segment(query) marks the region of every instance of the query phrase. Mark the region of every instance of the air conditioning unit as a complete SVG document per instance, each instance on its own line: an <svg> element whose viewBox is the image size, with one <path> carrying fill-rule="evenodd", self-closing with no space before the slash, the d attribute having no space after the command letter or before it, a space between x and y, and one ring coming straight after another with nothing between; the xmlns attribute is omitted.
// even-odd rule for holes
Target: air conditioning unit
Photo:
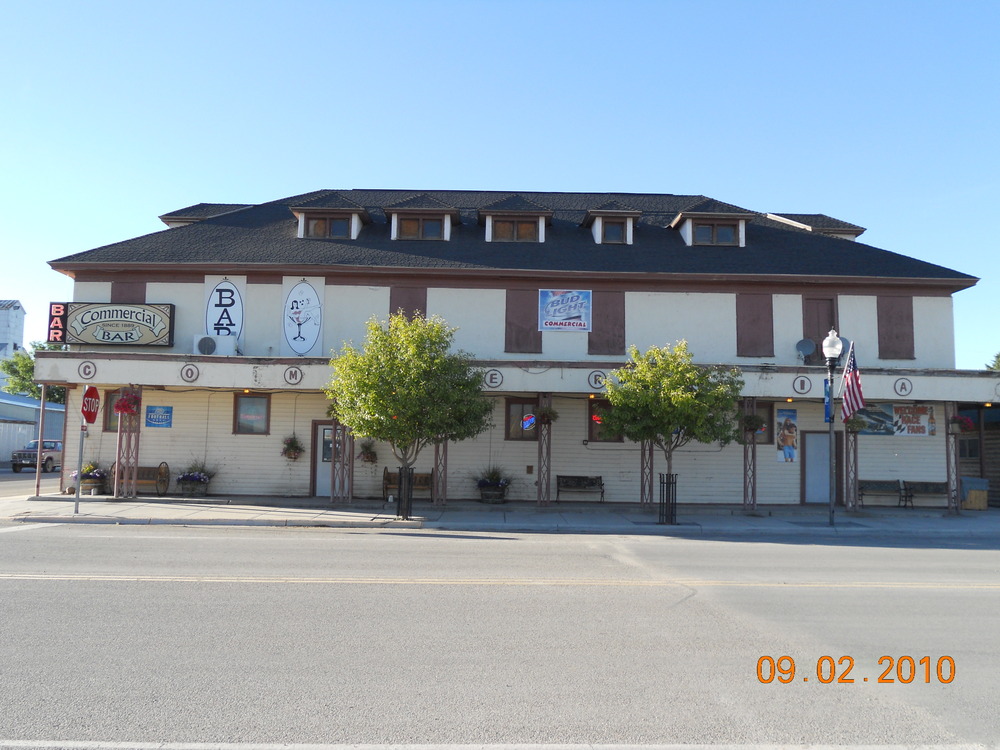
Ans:
<svg viewBox="0 0 1000 750"><path fill-rule="evenodd" d="M237 346L238 340L236 336L221 336L203 335L199 334L194 337L193 353L202 355L233 356L237 354Z"/></svg>

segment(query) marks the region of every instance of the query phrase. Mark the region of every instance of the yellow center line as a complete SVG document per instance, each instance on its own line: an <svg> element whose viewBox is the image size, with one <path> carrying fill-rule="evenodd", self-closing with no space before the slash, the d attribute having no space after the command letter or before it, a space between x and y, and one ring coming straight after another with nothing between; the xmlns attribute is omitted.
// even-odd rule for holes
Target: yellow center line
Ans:
<svg viewBox="0 0 1000 750"><path fill-rule="evenodd" d="M835 588L839 589L868 588L1000 590L1000 583L976 583L945 581L920 581L914 582L868 581L831 582L823 581L752 581L695 579L691 578L650 580L563 578L427 578L405 577L320 577L285 576L136 575L61 574L39 573L0 573L0 580L66 581L71 582L156 582L179 583L274 584L377 585L480 586L639 587L643 588L677 586L696 587L773 588Z"/></svg>

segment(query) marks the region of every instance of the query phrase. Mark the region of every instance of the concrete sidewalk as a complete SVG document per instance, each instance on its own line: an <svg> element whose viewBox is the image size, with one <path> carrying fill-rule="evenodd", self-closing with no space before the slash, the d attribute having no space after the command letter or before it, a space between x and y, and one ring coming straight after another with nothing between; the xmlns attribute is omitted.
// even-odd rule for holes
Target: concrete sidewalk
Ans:
<svg viewBox="0 0 1000 750"><path fill-rule="evenodd" d="M414 503L410 520L397 519L395 506L377 501L361 501L333 507L328 502L312 498L211 497L198 499L144 496L131 500L113 500L104 496L81 496L79 514L74 514L74 497L50 494L46 496L0 499L0 521L50 523L205 525L411 529L488 532L639 534L700 538L723 538L743 536L770 536L796 538L805 541L875 534L897 538L942 536L1000 542L1000 512L996 509L949 514L942 508L870 507L856 514L837 509L834 527L829 526L828 508L823 505L761 505L758 511L747 513L738 505L678 505L678 525L660 525L656 505L647 511L637 504L570 502L541 507L527 501L492 505L469 501L452 501L442 508L421 500Z"/></svg>

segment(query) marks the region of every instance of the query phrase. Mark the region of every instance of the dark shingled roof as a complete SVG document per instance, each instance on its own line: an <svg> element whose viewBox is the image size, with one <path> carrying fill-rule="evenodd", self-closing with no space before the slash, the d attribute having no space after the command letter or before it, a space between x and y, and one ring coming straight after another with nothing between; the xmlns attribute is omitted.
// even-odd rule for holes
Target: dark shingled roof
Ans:
<svg viewBox="0 0 1000 750"><path fill-rule="evenodd" d="M355 212L361 212L365 210L356 203L346 198L338 192L331 192L302 202L291 208L344 210Z"/></svg>
<svg viewBox="0 0 1000 750"><path fill-rule="evenodd" d="M865 228L854 224L833 218L824 214L810 214L771 212L773 215L789 219L794 221L816 229L852 231L864 232Z"/></svg>
<svg viewBox="0 0 1000 750"><path fill-rule="evenodd" d="M259 270L277 265L314 266L319 273L343 267L382 269L478 269L483 270L572 271L589 273L688 274L718 276L841 276L950 281L957 290L976 283L976 277L865 244L805 231L750 211L699 196L660 194L521 192L523 199L549 207L554 212L543 243L487 243L477 219L480 210L512 196L510 191L477 191L323 190L265 203L207 218L195 223L52 260L53 268L72 270L94 264L170 264L223 264ZM310 201L345 199L367 210L372 219L356 240L297 238L297 222L290 209ZM680 211L701 211L716 204L728 212L754 214L746 229L746 247L685 246L679 231L667 228ZM458 212L462 222L452 227L451 241L391 240L385 214L387 206ZM613 201L642 212L636 221L633 245L596 245L590 231L580 226L588 212Z"/></svg>
<svg viewBox="0 0 1000 750"><path fill-rule="evenodd" d="M480 211L483 215L487 214L507 212L516 213L551 213L550 209L533 201L529 200L522 195L518 194L513 194L483 206Z"/></svg>
<svg viewBox="0 0 1000 750"><path fill-rule="evenodd" d="M185 208L161 215L159 219L200 220L216 216L245 208L249 208L252 204L199 203Z"/></svg>

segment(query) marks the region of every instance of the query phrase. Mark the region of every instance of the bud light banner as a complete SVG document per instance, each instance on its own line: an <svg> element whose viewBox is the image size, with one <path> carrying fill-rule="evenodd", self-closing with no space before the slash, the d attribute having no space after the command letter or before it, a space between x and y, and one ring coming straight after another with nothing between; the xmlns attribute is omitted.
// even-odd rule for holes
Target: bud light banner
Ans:
<svg viewBox="0 0 1000 750"><path fill-rule="evenodd" d="M539 290L539 331L557 331L561 330L591 332L592 302L592 292L576 290Z"/></svg>

